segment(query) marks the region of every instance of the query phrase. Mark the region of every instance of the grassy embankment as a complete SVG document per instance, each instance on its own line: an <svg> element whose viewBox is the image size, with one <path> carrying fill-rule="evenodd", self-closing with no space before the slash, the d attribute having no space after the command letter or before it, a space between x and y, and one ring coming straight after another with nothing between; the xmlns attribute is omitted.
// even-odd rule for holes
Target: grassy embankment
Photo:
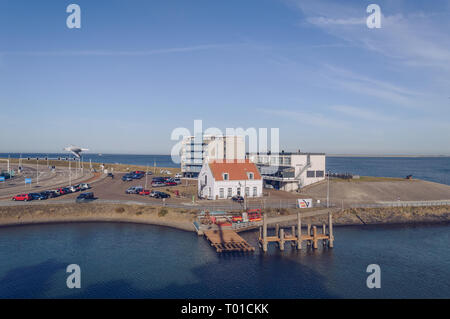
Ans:
<svg viewBox="0 0 450 319"><path fill-rule="evenodd" d="M48 160L50 161L41 160L37 161L34 157L29 160L22 158L22 165L29 165L34 166L39 163L41 165L46 165L58 167L69 167L69 161L63 160ZM106 170L107 168L110 172L112 168L114 172L125 172L139 170L146 171L148 167L140 165L116 164L105 163L104 165ZM148 170L160 176L166 176L166 173L160 173L160 170L169 170L173 174L179 173L182 170L179 168L175 168L157 167L149 166ZM92 162L92 168L100 172L102 163L96 163ZM19 159L11 158L10 161L10 165L17 166L19 163ZM83 168L90 168L90 162L82 162ZM74 168L78 165L77 162L72 160L70 163L71 167ZM6 162L1 161L4 167L6 170Z"/></svg>
<svg viewBox="0 0 450 319"><path fill-rule="evenodd" d="M194 231L192 223L199 209L187 209L164 207L158 207L143 205L92 204L71 204L15 206L0 207L0 226L6 226L45 223L80 222L126 222L159 225L190 231ZM435 207L420 207L353 209L347 209L334 213L333 218L334 225L338 225L403 224L450 223L450 206L437 206ZM268 217L295 214L297 210L293 209L267 209ZM319 217L309 217L302 220L303 224L320 225L327 222L327 214ZM293 223L286 223L286 226Z"/></svg>
<svg viewBox="0 0 450 319"><path fill-rule="evenodd" d="M156 207L141 205L128 205L100 204L90 203L88 204L68 204L16 206L0 207L0 226L6 226L32 224L47 223L86 222L124 222L139 223L168 226L179 229L191 231L193 227L192 223L198 210L178 209L166 207Z"/></svg>

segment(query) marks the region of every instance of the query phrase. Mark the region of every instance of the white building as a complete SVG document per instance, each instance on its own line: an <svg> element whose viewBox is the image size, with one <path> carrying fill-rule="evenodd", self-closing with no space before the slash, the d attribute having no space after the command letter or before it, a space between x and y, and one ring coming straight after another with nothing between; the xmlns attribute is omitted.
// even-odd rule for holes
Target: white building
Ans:
<svg viewBox="0 0 450 319"><path fill-rule="evenodd" d="M232 160L237 159L245 160L245 144L243 136L218 136L198 134L200 135L188 137L183 140L180 153L181 159L181 170L184 177L197 177L204 163L210 160L216 160L228 159Z"/></svg>
<svg viewBox="0 0 450 319"><path fill-rule="evenodd" d="M198 195L200 198L215 199L221 199L230 198L236 195L244 197L261 197L263 192L263 181L256 165L248 160L214 160L205 163L200 172L198 178Z"/></svg>
<svg viewBox="0 0 450 319"><path fill-rule="evenodd" d="M252 153L247 154L247 158L258 166L265 183L271 185L276 189L287 191L294 191L311 184L321 181L325 179L326 163L326 155L323 153L306 153L298 152L288 153L284 152L271 154L270 152L266 154Z"/></svg>

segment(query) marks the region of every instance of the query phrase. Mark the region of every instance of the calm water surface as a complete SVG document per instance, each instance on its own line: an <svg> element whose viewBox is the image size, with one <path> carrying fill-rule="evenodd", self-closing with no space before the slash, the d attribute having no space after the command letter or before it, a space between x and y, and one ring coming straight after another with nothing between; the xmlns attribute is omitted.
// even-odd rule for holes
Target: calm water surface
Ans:
<svg viewBox="0 0 450 319"><path fill-rule="evenodd" d="M0 228L0 298L48 298L52 297L113 298L448 298L450 294L450 228L446 226L424 226L416 227L392 226L340 227L335 230L336 240L334 249L304 250L300 253L290 247L282 254L272 245L266 255L258 251L251 255L233 255L223 256L216 254L203 238L190 233L157 226L109 223L81 223L71 224L36 225L16 227ZM80 265L82 273L82 289L67 289L65 267L73 263ZM370 264L380 264L382 289L366 289L366 267ZM242 235L255 246L256 232L249 232Z"/></svg>

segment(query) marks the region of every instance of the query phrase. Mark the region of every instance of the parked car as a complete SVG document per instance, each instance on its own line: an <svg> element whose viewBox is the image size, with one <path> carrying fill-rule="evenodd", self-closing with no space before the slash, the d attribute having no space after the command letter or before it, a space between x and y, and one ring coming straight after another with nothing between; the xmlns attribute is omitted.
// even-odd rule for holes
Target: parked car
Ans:
<svg viewBox="0 0 450 319"><path fill-rule="evenodd" d="M145 175L145 172L143 171L136 171L132 173L137 174Z"/></svg>
<svg viewBox="0 0 450 319"><path fill-rule="evenodd" d="M174 177L177 178L182 178L182 174L181 173L177 173L177 175L176 173Z"/></svg>
<svg viewBox="0 0 450 319"><path fill-rule="evenodd" d="M232 200L237 202L240 203L244 202L244 198L242 196L236 195L232 197Z"/></svg>
<svg viewBox="0 0 450 319"><path fill-rule="evenodd" d="M143 178L143 175L141 174L134 174L130 177L133 179L139 179Z"/></svg>
<svg viewBox="0 0 450 319"><path fill-rule="evenodd" d="M149 195L150 193L150 191L148 190L142 190L137 194L142 195Z"/></svg>
<svg viewBox="0 0 450 319"><path fill-rule="evenodd" d="M273 185L269 184L265 184L264 187L268 189L274 189Z"/></svg>
<svg viewBox="0 0 450 319"><path fill-rule="evenodd" d="M162 187L167 185L163 182L155 181L157 182L152 182L151 186L154 187Z"/></svg>
<svg viewBox="0 0 450 319"><path fill-rule="evenodd" d="M122 177L122 181L131 181L133 180L131 176L132 175L126 174Z"/></svg>
<svg viewBox="0 0 450 319"><path fill-rule="evenodd" d="M51 190L47 192L54 194L53 195L49 197L57 197L61 196L61 194L59 190Z"/></svg>
<svg viewBox="0 0 450 319"><path fill-rule="evenodd" d="M57 191L58 191L60 195L64 195L70 192L69 191L67 188L58 188Z"/></svg>
<svg viewBox="0 0 450 319"><path fill-rule="evenodd" d="M150 170L149 172L148 170L147 175L153 175L153 174Z"/></svg>
<svg viewBox="0 0 450 319"><path fill-rule="evenodd" d="M129 188L124 192L127 194L137 194L141 191L143 191L143 187L139 186L134 186Z"/></svg>
<svg viewBox="0 0 450 319"><path fill-rule="evenodd" d="M46 190L48 191L44 191L39 194L44 195L48 196L46 197L48 198L52 198L60 196L58 195L53 191Z"/></svg>
<svg viewBox="0 0 450 319"><path fill-rule="evenodd" d="M72 193L71 189L69 187L65 187L64 189L63 187L63 192L64 190L65 194L69 194Z"/></svg>
<svg viewBox="0 0 450 319"><path fill-rule="evenodd" d="M82 193L76 198L76 202L83 202L95 200L94 193L90 192L84 192L86 193Z"/></svg>
<svg viewBox="0 0 450 319"><path fill-rule="evenodd" d="M166 193L158 191L152 191L150 194L151 197L156 198L170 198L170 195Z"/></svg>
<svg viewBox="0 0 450 319"><path fill-rule="evenodd" d="M92 187L88 184L86 183L82 183L77 186L79 186L81 190L87 190L91 188Z"/></svg>
<svg viewBox="0 0 450 319"><path fill-rule="evenodd" d="M77 192L81 189L79 187L75 186L72 186L68 187L68 188L71 193L73 193Z"/></svg>
<svg viewBox="0 0 450 319"><path fill-rule="evenodd" d="M165 184L167 186L174 186L178 185L176 182L172 181L166 181Z"/></svg>
<svg viewBox="0 0 450 319"><path fill-rule="evenodd" d="M20 194L15 196L11 199L14 201L31 201L33 198L29 195L31 194Z"/></svg>
<svg viewBox="0 0 450 319"><path fill-rule="evenodd" d="M40 193L30 193L29 195L31 196L32 200L44 200L48 199L48 195Z"/></svg>

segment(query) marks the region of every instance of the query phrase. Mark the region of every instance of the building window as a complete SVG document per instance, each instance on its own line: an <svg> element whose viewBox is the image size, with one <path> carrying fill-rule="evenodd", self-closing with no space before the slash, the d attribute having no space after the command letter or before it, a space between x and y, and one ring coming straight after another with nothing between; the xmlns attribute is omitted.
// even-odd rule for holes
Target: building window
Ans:
<svg viewBox="0 0 450 319"><path fill-rule="evenodd" d="M249 192L250 193L249 187L245 187L245 196L248 197L250 196Z"/></svg>
<svg viewBox="0 0 450 319"><path fill-rule="evenodd" d="M253 197L257 197L258 196L257 193L257 187L253 187Z"/></svg>
<svg viewBox="0 0 450 319"><path fill-rule="evenodd" d="M248 179L253 180L254 178L254 173L253 172L249 172L248 175Z"/></svg>
<svg viewBox="0 0 450 319"><path fill-rule="evenodd" d="M316 177L320 178L323 177L324 177L324 171L320 170L316 171Z"/></svg>
<svg viewBox="0 0 450 319"><path fill-rule="evenodd" d="M204 182L206 186L207 183L207 175L205 175L205 177Z"/></svg>
<svg viewBox="0 0 450 319"><path fill-rule="evenodd" d="M307 171L307 178L314 178L315 176L315 171Z"/></svg>
<svg viewBox="0 0 450 319"><path fill-rule="evenodd" d="M223 180L229 180L229 174L227 173L223 173Z"/></svg>
<svg viewBox="0 0 450 319"><path fill-rule="evenodd" d="M228 190L227 197L230 198L232 197L232 188L228 188Z"/></svg>
<svg viewBox="0 0 450 319"><path fill-rule="evenodd" d="M219 188L219 198L224 198L224 188Z"/></svg>
<svg viewBox="0 0 450 319"><path fill-rule="evenodd" d="M240 196L241 194L241 189L239 186L237 189L237 195Z"/></svg>

